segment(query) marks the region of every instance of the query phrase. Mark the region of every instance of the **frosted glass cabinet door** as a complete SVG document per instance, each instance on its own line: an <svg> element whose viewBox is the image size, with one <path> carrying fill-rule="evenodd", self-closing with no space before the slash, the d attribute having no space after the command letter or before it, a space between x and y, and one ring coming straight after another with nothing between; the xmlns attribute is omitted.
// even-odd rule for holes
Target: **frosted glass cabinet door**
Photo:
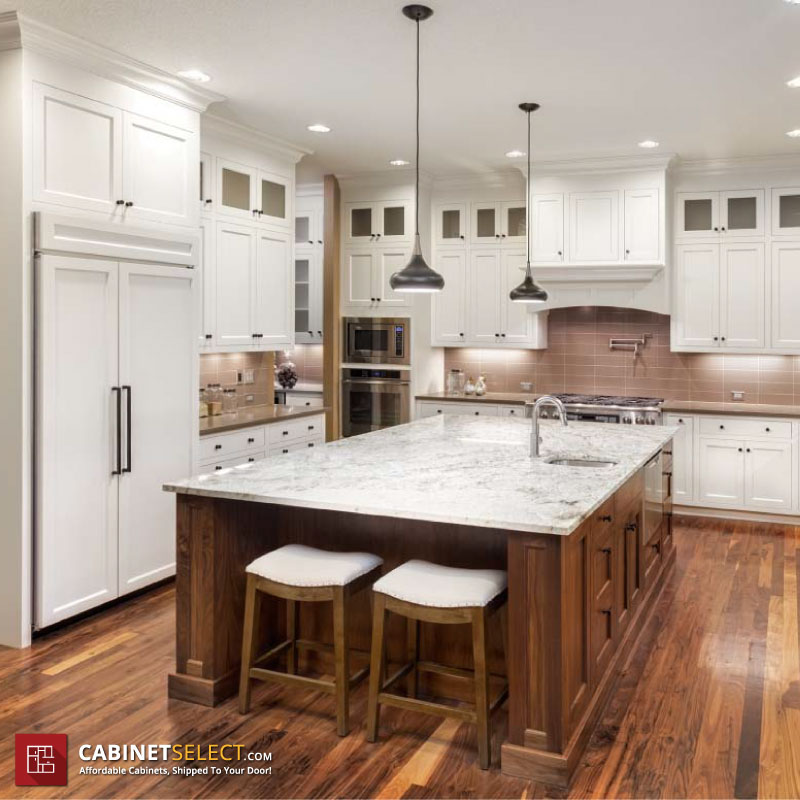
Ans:
<svg viewBox="0 0 800 800"><path fill-rule="evenodd" d="M123 595L175 574L176 501L160 489L163 483L177 475L191 475L195 406L194 392L187 388L194 386L193 293L194 271L183 268L128 264L120 264L120 384L123 388L123 413L130 435L123 449L123 473L119 482L119 593Z"/></svg>
<svg viewBox="0 0 800 800"><path fill-rule="evenodd" d="M105 212L110 216L122 214L116 200L124 200L122 185L122 112L114 107L34 82L33 87L33 155L31 160L33 171L33 197L35 201L63 204L82 209Z"/></svg>
<svg viewBox="0 0 800 800"><path fill-rule="evenodd" d="M776 188L772 190L772 234L778 236L784 236L789 235L796 236L800 235L800 187L793 187L789 188Z"/></svg>
<svg viewBox="0 0 800 800"><path fill-rule="evenodd" d="M715 237L719 235L719 192L706 192L704 193L677 193L676 198L676 219L675 226L676 236L686 239Z"/></svg>
<svg viewBox="0 0 800 800"><path fill-rule="evenodd" d="M50 625L117 597L117 470L118 393L111 389L118 385L118 275L116 262L44 255L37 265L37 347L38 389L36 460L36 586L35 620L38 627ZM195 345L188 327L191 349Z"/></svg>
<svg viewBox="0 0 800 800"><path fill-rule="evenodd" d="M291 193L291 180L282 176L262 171L259 172L257 204L259 210L258 221L282 227L289 227L292 213L291 204L292 200Z"/></svg>
<svg viewBox="0 0 800 800"><path fill-rule="evenodd" d="M758 190L742 190L721 192L719 205L720 213L720 231L725 239L759 236L764 236L764 190Z"/></svg>
<svg viewBox="0 0 800 800"><path fill-rule="evenodd" d="M199 173L197 169L197 134L126 112L124 116L124 156L123 181L126 219L133 218L180 224L195 224L197 206L195 198L199 196Z"/></svg>
<svg viewBox="0 0 800 800"><path fill-rule="evenodd" d="M435 209L435 230L436 242L437 246L450 245L464 246L466 236L466 204L439 204Z"/></svg>
<svg viewBox="0 0 800 800"><path fill-rule="evenodd" d="M256 195L257 171L250 167L217 157L216 162L216 173L217 211L231 217L252 220L257 219L258 201Z"/></svg>
<svg viewBox="0 0 800 800"><path fill-rule="evenodd" d="M524 199L523 201L507 202L503 203L501 207L501 217L502 221L501 238L502 242L508 244L526 244L527 211Z"/></svg>
<svg viewBox="0 0 800 800"><path fill-rule="evenodd" d="M501 236L500 206L495 203L472 203L471 208L471 216L470 233L472 244L499 244Z"/></svg>

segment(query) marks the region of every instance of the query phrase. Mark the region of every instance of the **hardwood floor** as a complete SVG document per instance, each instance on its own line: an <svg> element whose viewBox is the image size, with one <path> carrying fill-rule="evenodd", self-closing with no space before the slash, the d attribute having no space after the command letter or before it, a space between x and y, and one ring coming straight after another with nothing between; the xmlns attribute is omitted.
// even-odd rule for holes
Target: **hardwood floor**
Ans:
<svg viewBox="0 0 800 800"><path fill-rule="evenodd" d="M352 733L344 738L337 737L333 696L272 685L254 685L251 714L240 717L235 697L213 709L167 699L166 676L174 661L174 591L168 586L38 639L28 651L0 651L0 797L485 797L489 798L584 797L800 797L800 594L800 528L685 518L676 523L677 566L637 647L587 750L568 793L478 769L474 726L386 707L382 714L379 743L369 745L364 734L367 692L363 683L351 697ZM78 744L143 743L239 744L273 753L272 776L80 776ZM32 789L14 786L13 748L15 732L68 732L70 744L69 786ZM494 759L504 734L503 712L495 720Z"/></svg>

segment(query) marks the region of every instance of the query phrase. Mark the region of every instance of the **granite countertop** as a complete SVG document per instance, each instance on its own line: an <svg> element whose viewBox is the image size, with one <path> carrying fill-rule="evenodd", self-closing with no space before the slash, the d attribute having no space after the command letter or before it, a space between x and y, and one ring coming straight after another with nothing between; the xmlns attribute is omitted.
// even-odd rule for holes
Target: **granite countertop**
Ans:
<svg viewBox="0 0 800 800"><path fill-rule="evenodd" d="M756 415L795 417L800 417L800 406L790 405L766 404L739 402L710 402L696 401L666 400L662 406L662 410L668 412Z"/></svg>
<svg viewBox="0 0 800 800"><path fill-rule="evenodd" d="M525 419L452 416L433 417L342 440L277 459L267 459L164 485L165 490L180 493L330 510L567 536L656 453L678 431L676 427L633 427L572 421L566 428L554 421L541 421L542 459L528 458L531 423ZM575 468L544 463L548 455L608 459L617 463L603 468Z"/></svg>
<svg viewBox="0 0 800 800"><path fill-rule="evenodd" d="M543 395L534 393L494 392L488 392L484 395L480 396L474 395L450 395L443 392L434 392L434 393L415 395L416 400L440 402L442 401L451 402L483 402L493 404L508 404L523 405L527 402L531 402Z"/></svg>
<svg viewBox="0 0 800 800"><path fill-rule="evenodd" d="M206 435L227 432L243 428L279 422L291 418L297 418L321 414L329 409L322 407L311 408L304 406L296 406L277 404L258 406L248 409L240 409L234 414L223 414L210 417L199 418L199 432L201 437Z"/></svg>

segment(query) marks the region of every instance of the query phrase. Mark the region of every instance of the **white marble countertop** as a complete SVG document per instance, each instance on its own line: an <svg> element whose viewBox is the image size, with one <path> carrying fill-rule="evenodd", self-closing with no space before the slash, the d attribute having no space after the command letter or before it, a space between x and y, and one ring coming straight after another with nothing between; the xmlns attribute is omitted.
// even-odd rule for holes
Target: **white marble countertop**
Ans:
<svg viewBox="0 0 800 800"><path fill-rule="evenodd" d="M676 427L635 427L572 421L566 429L553 420L541 422L542 458L533 460L528 457L530 421L524 419L453 416L437 416L328 444L275 459L266 459L166 484L163 489L177 493L522 531L568 535L674 435ZM618 463L601 469L550 465L543 460L551 456L602 458Z"/></svg>

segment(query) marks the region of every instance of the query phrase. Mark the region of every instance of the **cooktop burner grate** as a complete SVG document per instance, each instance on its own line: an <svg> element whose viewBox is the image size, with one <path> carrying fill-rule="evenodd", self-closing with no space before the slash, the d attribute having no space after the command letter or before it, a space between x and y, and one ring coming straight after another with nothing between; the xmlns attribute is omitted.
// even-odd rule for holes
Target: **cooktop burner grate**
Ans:
<svg viewBox="0 0 800 800"><path fill-rule="evenodd" d="M604 406L613 406L625 408L658 407L663 403L663 398L617 396L595 395L589 395L565 393L553 395L567 405Z"/></svg>

